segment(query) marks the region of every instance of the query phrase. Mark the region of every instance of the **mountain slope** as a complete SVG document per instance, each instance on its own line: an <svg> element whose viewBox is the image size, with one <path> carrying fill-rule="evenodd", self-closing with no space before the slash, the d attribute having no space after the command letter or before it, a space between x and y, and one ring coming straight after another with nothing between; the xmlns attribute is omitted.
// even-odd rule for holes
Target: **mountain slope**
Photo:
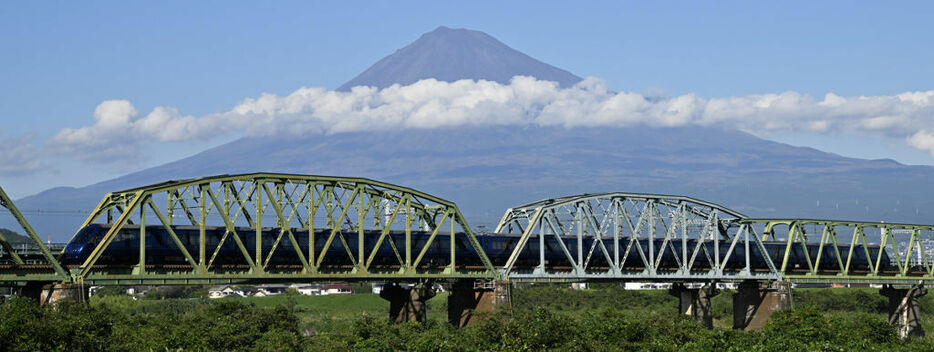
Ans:
<svg viewBox="0 0 934 352"><path fill-rule="evenodd" d="M934 222L934 185L930 181L934 167L902 165L890 160L861 160L764 140L741 132L708 127L652 128L578 128L501 126L314 135L302 138L243 138L183 159L82 188L56 188L17 201L41 236L51 235L57 242L71 237L83 221L85 214L48 213L49 210L91 210L106 192L173 179L259 171L367 177L408 186L457 202L471 225L492 227L508 207L540 199L579 193L618 191L681 194L712 201L756 217L792 217L833 218L924 223ZM441 28L382 60L345 86L360 84L383 86L393 83L407 84L419 78L434 77L446 80L464 78L501 80L522 73L571 85L580 78L545 64L540 74L527 69L530 59L480 32ZM467 40L439 41L435 36L471 37ZM520 60L525 66L505 65ZM438 65L447 57L451 65Z"/></svg>
<svg viewBox="0 0 934 352"><path fill-rule="evenodd" d="M457 202L473 226L493 226L507 207L538 199L579 193L617 191L682 194L713 201L755 217L813 217L918 222L929 222L934 214L934 200L929 196L934 190L927 180L934 172L932 167L906 166L887 160L860 160L768 141L740 132L700 127L666 128L584 129L499 127L422 130L375 133L350 133L283 140L279 138L245 138L184 159L83 188L55 190L16 201L24 209L55 209L63 198L76 209L91 209L106 192L167 180L218 174L262 171L311 174L361 176L409 186ZM34 224L40 233L62 239L69 237L83 218L75 215L71 220L61 214L37 218Z"/></svg>
<svg viewBox="0 0 934 352"><path fill-rule="evenodd" d="M424 34L416 41L380 60L362 73L337 89L345 92L356 86L372 86L384 88L394 84L408 85L423 79L434 78L443 81L454 81L462 79L483 79L506 84L514 75L523 75L532 76L542 80L556 81L563 87L571 86L583 79L566 71L544 63L511 48L483 32L464 29L453 29L442 26L431 32Z"/></svg>

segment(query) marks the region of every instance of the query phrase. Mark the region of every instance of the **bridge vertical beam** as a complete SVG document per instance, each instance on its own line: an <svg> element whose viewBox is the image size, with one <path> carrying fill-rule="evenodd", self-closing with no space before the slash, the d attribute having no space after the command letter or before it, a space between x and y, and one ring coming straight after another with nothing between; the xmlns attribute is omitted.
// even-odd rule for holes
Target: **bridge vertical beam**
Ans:
<svg viewBox="0 0 934 352"><path fill-rule="evenodd" d="M703 324L708 330L713 328L711 299L720 293L720 290L716 288L716 284L707 284L699 288L687 288L683 283L674 283L667 293L679 299L679 313L685 315L689 316Z"/></svg>
<svg viewBox="0 0 934 352"><path fill-rule="evenodd" d="M579 275L583 275L585 270L583 256L583 239L584 233L583 229L585 224L582 214L583 210L580 202L576 207L575 216L575 220L577 228L577 244L576 248L577 252L577 267L580 269L578 273ZM524 247L524 242L520 244Z"/></svg>
<svg viewBox="0 0 934 352"><path fill-rule="evenodd" d="M172 192L168 192L167 195L167 206L166 210L168 222L166 225L171 226L173 226L174 216L174 205L175 207L174 193Z"/></svg>
<svg viewBox="0 0 934 352"><path fill-rule="evenodd" d="M923 337L925 333L921 324L920 309L919 298L927 294L927 289L922 285L913 285L910 289L896 289L890 285L886 285L878 292L889 299L888 305L889 323L896 327L899 337L903 339L911 337Z"/></svg>
<svg viewBox="0 0 934 352"><path fill-rule="evenodd" d="M742 329L748 331L761 329L771 316L775 312L792 308L791 283L787 281L780 281L764 284L754 281L745 281L740 284L738 291L733 297L734 329Z"/></svg>
<svg viewBox="0 0 934 352"><path fill-rule="evenodd" d="M357 251L357 265L356 270L365 271L364 265L365 261L364 244L364 229L365 231L364 223L367 210L365 207L365 192L360 192L357 207L357 214L358 216L356 225L358 230Z"/></svg>
<svg viewBox="0 0 934 352"><path fill-rule="evenodd" d="M146 270L145 266L146 264L146 215L145 206L140 206L140 212L139 247L139 262L134 274L145 274Z"/></svg>
<svg viewBox="0 0 934 352"><path fill-rule="evenodd" d="M324 193L320 193L318 197L314 196L317 186L313 183L309 182L307 185L310 194L308 200L308 218L307 223L309 240L308 241L309 248L307 257L313 273L317 273L317 266L315 256L315 219L317 208L324 197Z"/></svg>
<svg viewBox="0 0 934 352"><path fill-rule="evenodd" d="M264 272L262 249L262 228L263 206L263 200L260 183L265 182L265 180L259 179L252 181L256 183L256 189L254 201L256 219L254 223L255 233L255 257L254 262L256 263L255 268L257 274Z"/></svg>
<svg viewBox="0 0 934 352"><path fill-rule="evenodd" d="M405 269L407 271L414 271L414 268L412 268L412 258L411 256L412 252L411 229L414 221L410 204L410 200L406 198L405 205L405 248L406 246Z"/></svg>
<svg viewBox="0 0 934 352"><path fill-rule="evenodd" d="M536 270L541 273L544 273L545 269L545 222L540 220L539 227L539 264ZM533 226L536 224L531 224L528 226Z"/></svg>
<svg viewBox="0 0 934 352"><path fill-rule="evenodd" d="M199 265L202 271L206 271L206 231L207 213L208 207L207 207L205 187L209 187L209 184L198 187L199 193L199 208L200 212L199 239ZM225 209L216 209L218 212L223 211L227 211L226 207ZM225 207L228 200L226 194L225 195Z"/></svg>
<svg viewBox="0 0 934 352"><path fill-rule="evenodd" d="M457 280L452 286L451 293L448 297L448 318L450 323L458 328L475 324L480 321L485 313L504 310L508 312L511 308L511 282L507 280L499 280L492 282L469 280Z"/></svg>

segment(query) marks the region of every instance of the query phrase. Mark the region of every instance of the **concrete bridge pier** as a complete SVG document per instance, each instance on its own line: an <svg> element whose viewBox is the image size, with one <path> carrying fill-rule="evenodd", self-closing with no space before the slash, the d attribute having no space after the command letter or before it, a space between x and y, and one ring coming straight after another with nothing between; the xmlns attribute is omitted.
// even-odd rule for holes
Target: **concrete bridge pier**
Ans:
<svg viewBox="0 0 934 352"><path fill-rule="evenodd" d="M68 283L63 284L53 284L43 286L40 296L40 305L53 305L59 302L66 301L85 303L88 299L89 288L83 285Z"/></svg>
<svg viewBox="0 0 934 352"><path fill-rule="evenodd" d="M711 299L721 292L716 288L716 284L707 284L699 288L687 288L683 283L674 283L668 293L671 295L679 298L679 313L689 316L701 322L706 328L711 329L713 328Z"/></svg>
<svg viewBox="0 0 934 352"><path fill-rule="evenodd" d="M754 281L748 281L740 283L737 293L733 296L733 312L734 318L733 329L758 330L762 328L774 312L792 308L791 282L785 281L772 282L765 284Z"/></svg>
<svg viewBox="0 0 934 352"><path fill-rule="evenodd" d="M922 284L914 285L910 288L896 289L890 285L886 285L878 292L889 299L888 305L889 323L896 327L899 337L903 339L910 337L923 337L925 333L921 324L919 298L927 294L927 290Z"/></svg>
<svg viewBox="0 0 934 352"><path fill-rule="evenodd" d="M426 322L427 308L426 301L435 296L435 292L431 283L419 284L413 287L403 287L393 282L386 285L380 292L380 297L390 302L389 318L395 323L402 323L411 321Z"/></svg>
<svg viewBox="0 0 934 352"><path fill-rule="evenodd" d="M496 281L492 283L472 280L457 280L452 286L452 291L448 298L448 318L450 323L455 326L460 327L471 325L479 321L476 312L489 312L503 310L511 311L511 282L507 280Z"/></svg>
<svg viewBox="0 0 934 352"><path fill-rule="evenodd" d="M87 286L70 283L52 284L43 284L28 284L22 287L19 292L20 296L32 298L38 302L40 306L53 305L59 302L65 301L80 302L87 302L89 290Z"/></svg>

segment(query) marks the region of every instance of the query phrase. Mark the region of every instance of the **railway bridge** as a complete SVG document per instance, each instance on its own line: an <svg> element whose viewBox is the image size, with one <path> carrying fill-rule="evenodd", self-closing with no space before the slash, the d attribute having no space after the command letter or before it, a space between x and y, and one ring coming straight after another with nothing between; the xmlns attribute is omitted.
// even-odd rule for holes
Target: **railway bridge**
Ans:
<svg viewBox="0 0 934 352"><path fill-rule="evenodd" d="M934 280L934 241L934 225L807 219L756 219L710 202L682 196L628 193L583 194L549 199L509 208L493 233L475 233L455 203L414 189L363 178L265 173L252 173L171 181L106 194L65 246L54 251L47 247L1 188L0 205L11 212L31 241L29 248L17 248L0 234L0 285L19 287L20 292L47 300L84 297L90 285L190 285L333 281L384 281L393 283L381 295L391 302L391 315L398 321L424 319L424 301L433 296L430 282L450 283L449 319L457 325L470 324L477 310L508 308L513 283L644 282L672 283L670 293L679 298L681 311L711 326L710 299L719 292L718 284L738 284L734 300L734 328L759 329L773 312L791 307L791 286L802 284L876 284L890 301L890 319L903 336L923 334L918 316L918 298L926 293L925 285Z"/></svg>

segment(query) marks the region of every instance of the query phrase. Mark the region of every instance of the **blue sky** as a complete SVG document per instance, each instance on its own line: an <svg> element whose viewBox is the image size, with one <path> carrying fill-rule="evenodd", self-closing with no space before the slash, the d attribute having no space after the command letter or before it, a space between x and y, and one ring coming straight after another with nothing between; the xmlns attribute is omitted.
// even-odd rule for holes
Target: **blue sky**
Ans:
<svg viewBox="0 0 934 352"><path fill-rule="evenodd" d="M874 3L866 2L719 2L712 4L693 2L635 3L605 2L566 3L552 2L283 2L268 3L178 2L3 2L0 11L0 116L4 143L31 143L45 162L37 171L0 174L0 184L16 197L61 185L80 186L176 159L234 138L229 135L213 139L148 145L136 161L100 165L68 155L47 155L47 142L63 129L92 125L95 108L105 100L128 99L143 116L157 106L172 106L187 116L225 112L245 99L267 92L283 96L303 86L336 88L376 61L440 25L481 30L526 54L581 76L599 77L613 90L678 96L693 93L706 99L794 91L821 99L829 92L842 96L886 96L934 89L933 3L925 2ZM900 135L867 134L829 130L820 132L780 131L768 134L768 138L856 157L891 158L910 164L934 164L931 153L910 147Z"/></svg>

